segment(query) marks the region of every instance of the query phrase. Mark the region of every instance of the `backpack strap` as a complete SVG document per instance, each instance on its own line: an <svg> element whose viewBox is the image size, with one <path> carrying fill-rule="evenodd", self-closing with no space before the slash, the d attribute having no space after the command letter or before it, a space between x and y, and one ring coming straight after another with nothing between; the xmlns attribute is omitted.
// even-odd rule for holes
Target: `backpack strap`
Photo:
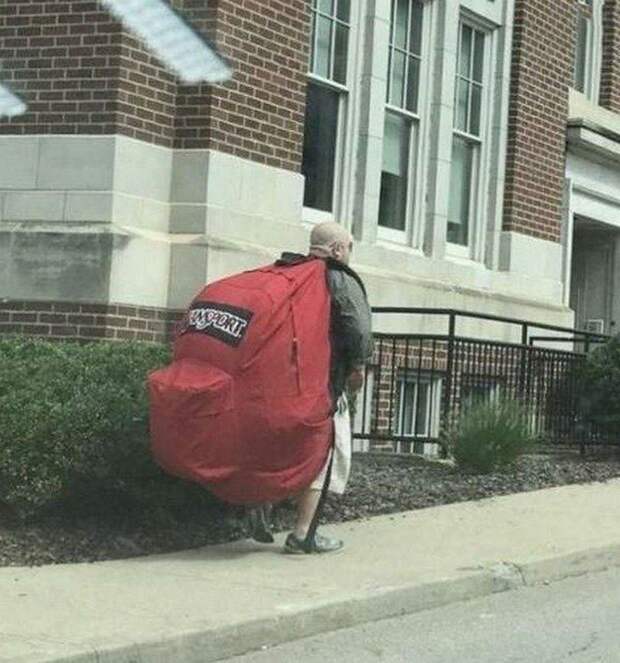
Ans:
<svg viewBox="0 0 620 663"><path fill-rule="evenodd" d="M279 267L284 267L297 265L314 260L320 259L315 256L310 255L306 255L290 252L284 252L278 260L274 264Z"/></svg>
<svg viewBox="0 0 620 663"><path fill-rule="evenodd" d="M305 546L309 549L311 549L314 543L315 534L318 527L320 517L322 513L327 496L331 480L332 468L334 458L335 444L335 424L332 416L332 441L330 445L330 458L327 469L324 483L321 491L321 495L318 503L304 542Z"/></svg>
<svg viewBox="0 0 620 663"><path fill-rule="evenodd" d="M318 256L301 254L290 252L284 252L274 265L280 267L284 267L297 265L314 260L324 260L329 270L343 271L356 280L362 290L365 296L367 296L366 289L362 280L355 270L343 263L331 257L323 258Z"/></svg>
<svg viewBox="0 0 620 663"><path fill-rule="evenodd" d="M332 258L325 258L328 269L333 270L340 271L344 272L353 278L354 278L362 290L365 296L367 297L366 289L362 281L360 276L352 268L345 264Z"/></svg>

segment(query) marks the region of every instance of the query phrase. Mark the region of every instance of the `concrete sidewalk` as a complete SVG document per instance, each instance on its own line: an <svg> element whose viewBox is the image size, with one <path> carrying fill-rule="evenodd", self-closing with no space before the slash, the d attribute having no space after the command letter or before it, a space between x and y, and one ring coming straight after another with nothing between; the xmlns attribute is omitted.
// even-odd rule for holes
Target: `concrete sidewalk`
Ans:
<svg viewBox="0 0 620 663"><path fill-rule="evenodd" d="M416 511L327 527L325 532L345 539L346 549L328 556L290 556L280 553L284 535L278 536L277 545L263 546L248 541L172 554L103 563L0 569L0 661L37 663L45 661L100 662L207 663L268 645L359 623L402 614L509 589L620 565L620 479L608 483L571 486Z"/></svg>

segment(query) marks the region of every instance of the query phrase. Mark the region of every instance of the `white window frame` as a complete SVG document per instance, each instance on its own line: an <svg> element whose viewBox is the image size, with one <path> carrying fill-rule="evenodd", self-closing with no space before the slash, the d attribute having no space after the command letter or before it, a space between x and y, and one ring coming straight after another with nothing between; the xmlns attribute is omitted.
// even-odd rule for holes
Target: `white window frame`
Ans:
<svg viewBox="0 0 620 663"><path fill-rule="evenodd" d="M425 119L428 115L431 55L433 29L429 3L422 2L423 17L422 44L420 59L420 72L418 94L418 108L416 112L386 102L384 108L383 126L385 126L385 114L392 113L404 117L410 126L407 171L407 188L405 222L405 230L397 230L379 225L377 217L377 240L421 249L423 237L422 209L424 178L419 176L420 166L426 161L425 147ZM387 85L389 90L390 83L389 76L391 72L387 71ZM391 45L388 39L387 46L389 50Z"/></svg>
<svg viewBox="0 0 620 663"><path fill-rule="evenodd" d="M470 185L470 194L468 216L468 243L465 245L454 243L446 240L447 254L453 257L469 260L473 260L473 244L475 244L476 235L475 231L476 221L476 217L479 207L478 203L480 187L480 166L482 147L482 142L479 137L475 137L463 132L453 129L453 137L464 139L467 143L476 145L473 152Z"/></svg>
<svg viewBox="0 0 620 663"><path fill-rule="evenodd" d="M599 104L601 78L602 56L603 24L603 8L604 0L592 0L591 7L592 15L588 23L586 50L585 73L584 90L580 93L587 97L592 103ZM577 0L581 4L588 5L584 0ZM575 67L576 65L576 52L575 54Z"/></svg>
<svg viewBox="0 0 620 663"><path fill-rule="evenodd" d="M484 246L488 213L484 201L484 192L488 189L489 177L489 166L492 156L491 125L493 114L491 108L494 80L493 76L497 54L497 43L495 29L483 18L464 9L462 9L458 23L457 54L455 61L455 74L453 82L453 99L456 99L456 90L457 70L460 53L461 26L465 25L484 34L484 55L480 118L480 133L476 136L457 129L453 118L452 144L456 136L476 145L472 166L468 237L468 245L462 245L450 242L446 239L446 257L460 260L480 262L484 261Z"/></svg>
<svg viewBox="0 0 620 663"><path fill-rule="evenodd" d="M398 409L395 433L410 438L414 442L419 438L438 437L440 428L441 412L441 398L443 382L443 377L433 376L427 372L419 372L413 370L400 375L397 382L398 394ZM412 405L412 427L415 432L416 424L417 402L420 384L428 385L430 392L430 397L427 402L426 415L427 419L426 434L421 435L414 433L404 433L401 428L402 423L405 419L404 414L405 404L405 390L407 385L415 385L415 390ZM399 442L395 443L397 453L401 453L404 446L411 444ZM426 454L426 446L437 446L433 443L424 443Z"/></svg>
<svg viewBox="0 0 620 663"><path fill-rule="evenodd" d="M469 379L473 383L483 384L486 387L488 387L488 402L492 404L498 402L502 393L502 383L493 376L480 376L474 374L470 375L465 376L466 383ZM461 402L461 406L465 404L469 399L469 398L461 394L460 400Z"/></svg>
<svg viewBox="0 0 620 663"><path fill-rule="evenodd" d="M320 210L302 205L302 221L311 225L329 221L345 220L348 224L348 200L354 175L354 150L357 142L354 129L356 112L355 101L359 95L359 70L361 65L360 56L362 48L362 30L367 0L350 2L349 30L347 58L347 85L321 77L309 71L307 75L307 84L312 83L336 91L339 95L337 127L337 138L335 154L332 212ZM312 67L312 50L315 45L311 45L309 66Z"/></svg>
<svg viewBox="0 0 620 663"><path fill-rule="evenodd" d="M357 393L356 410L353 421L352 434L360 432L371 434L371 427L373 410L374 378L374 369L371 365L366 367L365 380L362 389ZM352 439L352 452L368 452L370 449L370 439ZM366 400L366 412L363 411L364 397Z"/></svg>
<svg viewBox="0 0 620 663"><path fill-rule="evenodd" d="M420 127L420 119L419 115L392 105L386 104L385 117L389 113L403 117L409 126L409 144L407 148L407 187L405 209L405 230L399 230L378 225L378 238L399 244L409 244L409 238L411 234L411 220L415 206L415 194L414 185L416 178L418 146Z"/></svg>

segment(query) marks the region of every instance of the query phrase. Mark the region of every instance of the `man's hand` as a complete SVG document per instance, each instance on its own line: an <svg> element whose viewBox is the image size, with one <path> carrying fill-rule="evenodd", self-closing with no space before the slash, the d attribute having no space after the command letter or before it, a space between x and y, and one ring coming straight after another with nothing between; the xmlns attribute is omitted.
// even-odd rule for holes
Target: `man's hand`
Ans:
<svg viewBox="0 0 620 663"><path fill-rule="evenodd" d="M349 375L347 379L347 383L348 387L351 391L355 392L359 391L362 387L364 382L364 368L355 368Z"/></svg>

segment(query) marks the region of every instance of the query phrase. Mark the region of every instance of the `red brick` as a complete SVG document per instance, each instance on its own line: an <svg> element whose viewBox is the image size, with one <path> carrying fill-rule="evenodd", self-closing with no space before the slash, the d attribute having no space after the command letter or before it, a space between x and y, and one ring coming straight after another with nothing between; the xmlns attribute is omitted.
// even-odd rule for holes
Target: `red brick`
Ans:
<svg viewBox="0 0 620 663"><path fill-rule="evenodd" d="M70 324L91 326L95 324L95 317L91 315L74 314L68 316L67 321Z"/></svg>
<svg viewBox="0 0 620 663"><path fill-rule="evenodd" d="M22 325L22 333L27 335L46 336L50 334L51 328L49 325L27 324Z"/></svg>
<svg viewBox="0 0 620 663"><path fill-rule="evenodd" d="M106 329L103 327L79 327L79 336L90 338L106 338Z"/></svg>
<svg viewBox="0 0 620 663"><path fill-rule="evenodd" d="M14 323L37 323L37 313L33 312L28 313L11 313L11 321Z"/></svg>
<svg viewBox="0 0 620 663"><path fill-rule="evenodd" d="M62 324L62 325L66 324L67 320L67 315L59 314L40 313L38 317L39 317L39 322L43 323L47 323L55 325Z"/></svg>
<svg viewBox="0 0 620 663"><path fill-rule="evenodd" d="M78 336L78 328L74 326L53 325L51 329L50 336L66 337L74 337Z"/></svg>
<svg viewBox="0 0 620 663"><path fill-rule="evenodd" d="M557 242L560 240L565 161L565 132L568 113L568 95L573 76L578 4L576 0L516 0L515 7L507 163L503 229Z"/></svg>
<svg viewBox="0 0 620 663"><path fill-rule="evenodd" d="M141 137L150 142L171 146L174 121L174 89L172 77L162 64L135 39L121 30L121 26L95 2L53 3L43 0L34 0L20 6L20 12L10 12L0 29L5 70L12 73L11 83L19 91L28 90L29 114L0 123L1 134L48 133L74 133L93 134L128 133L124 120L142 111L153 98L159 102L159 121L167 125L167 131L145 131ZM121 50L128 44L149 67L151 81L140 89L128 114L124 117L118 115L114 107L107 108L99 107L97 115L83 116L84 109L69 105L65 101L78 98L74 95L44 94L54 84L54 90L73 90L82 92L91 88L110 88L117 96L131 64L120 61Z"/></svg>
<svg viewBox="0 0 620 663"><path fill-rule="evenodd" d="M118 329L115 334L116 338L123 340L135 340L137 332L129 330L123 329Z"/></svg>
<svg viewBox="0 0 620 663"><path fill-rule="evenodd" d="M175 146L188 149L210 148L278 167L300 171L303 145L303 130L310 21L310 3L305 0L293 0L288 3L279 3L272 0L259 4L250 0L221 0L208 6L185 0L178 3L195 25L211 37L230 62L235 72L233 80L225 84L209 88L201 86L179 86L175 124ZM242 137L249 137L245 120L249 113L256 118L255 109L264 108L260 136L254 136L244 145ZM283 122L290 120L295 136L279 156L274 153L273 142L281 137ZM287 103L272 103L277 90L286 90ZM278 72L277 86L273 86L277 63L287 62L288 67ZM218 131L213 131L215 122L222 123ZM291 109L295 117L291 121Z"/></svg>

